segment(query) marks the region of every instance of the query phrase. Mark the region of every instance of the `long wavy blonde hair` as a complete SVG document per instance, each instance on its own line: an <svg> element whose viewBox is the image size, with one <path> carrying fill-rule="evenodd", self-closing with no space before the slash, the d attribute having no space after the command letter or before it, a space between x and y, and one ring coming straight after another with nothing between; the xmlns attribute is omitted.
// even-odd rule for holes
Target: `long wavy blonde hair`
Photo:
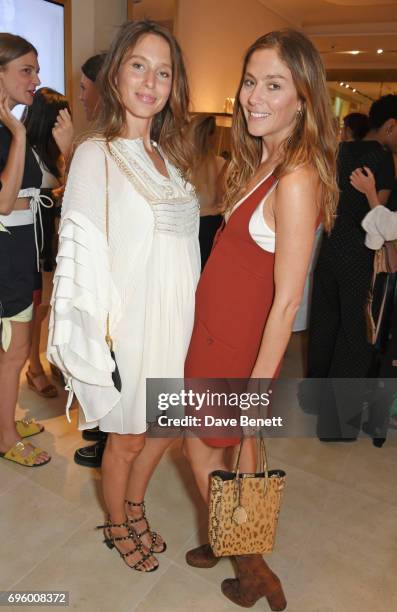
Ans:
<svg viewBox="0 0 397 612"><path fill-rule="evenodd" d="M185 178L189 180L194 157L194 151L193 146L186 134L189 120L188 110L189 102L189 87L181 49L173 35L164 27L153 21L145 20L136 22L128 22L122 25L112 43L96 81L100 98L97 116L89 136L100 136L110 141L121 135L125 126L126 118L126 112L117 85L117 77L121 64L132 51L141 37L147 34L152 34L162 37L169 44L172 66L172 84L170 96L164 108L153 119L151 127L151 138L157 142L168 159L181 171Z"/></svg>
<svg viewBox="0 0 397 612"><path fill-rule="evenodd" d="M226 175L226 210L232 208L245 187L260 165L262 154L262 138L249 135L243 110L239 98L249 60L258 49L275 49L281 60L289 67L302 107L302 112L297 114L296 122L292 133L281 145L280 162L275 169L275 175L279 178L298 167L309 164L316 168L321 185L320 211L325 230L330 231L333 225L338 198L336 171L337 135L336 125L331 108L331 102L326 83L325 71L319 54L309 39L298 31L288 29L269 33L257 39L249 48L244 58L242 75L236 96L232 126L232 157Z"/></svg>

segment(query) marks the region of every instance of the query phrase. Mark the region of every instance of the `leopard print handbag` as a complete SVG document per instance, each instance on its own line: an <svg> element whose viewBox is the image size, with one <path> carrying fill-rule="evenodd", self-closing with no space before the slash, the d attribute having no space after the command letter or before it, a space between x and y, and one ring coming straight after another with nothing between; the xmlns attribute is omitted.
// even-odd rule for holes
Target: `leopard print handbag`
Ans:
<svg viewBox="0 0 397 612"><path fill-rule="evenodd" d="M274 544L282 493L285 483L286 473L281 470L268 470L267 458L264 441L261 437L259 442L260 462L260 471L256 473L249 473L243 474L239 472L239 465L241 450L241 444L235 469L232 473L220 470L211 473L210 480L209 523L208 527L209 543L216 557L251 554L262 554L272 552Z"/></svg>

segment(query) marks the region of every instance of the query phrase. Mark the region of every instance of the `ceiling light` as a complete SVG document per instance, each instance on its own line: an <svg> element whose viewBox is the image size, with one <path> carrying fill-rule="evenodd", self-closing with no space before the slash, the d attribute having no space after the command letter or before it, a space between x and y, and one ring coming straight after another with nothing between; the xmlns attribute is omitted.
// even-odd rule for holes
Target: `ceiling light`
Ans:
<svg viewBox="0 0 397 612"><path fill-rule="evenodd" d="M349 88L350 87L349 84L345 84L345 88Z"/></svg>
<svg viewBox="0 0 397 612"><path fill-rule="evenodd" d="M340 82L340 86L344 86L344 82Z"/></svg>
<svg viewBox="0 0 397 612"><path fill-rule="evenodd" d="M354 93L358 91L354 88L352 91L353 91Z"/></svg>
<svg viewBox="0 0 397 612"><path fill-rule="evenodd" d="M383 53L383 49L378 49L377 52L377 54L382 54Z"/></svg>
<svg viewBox="0 0 397 612"><path fill-rule="evenodd" d="M351 54L353 55L357 55L361 52L358 50L354 50L347 52Z"/></svg>

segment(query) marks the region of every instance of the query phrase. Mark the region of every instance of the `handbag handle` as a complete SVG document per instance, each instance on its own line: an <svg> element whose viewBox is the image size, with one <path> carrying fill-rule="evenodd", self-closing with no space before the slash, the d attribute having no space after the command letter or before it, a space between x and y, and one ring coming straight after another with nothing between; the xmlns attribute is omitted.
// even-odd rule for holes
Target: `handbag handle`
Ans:
<svg viewBox="0 0 397 612"><path fill-rule="evenodd" d="M268 461L266 449L265 442L260 431L259 438L259 446L258 450L259 458L259 462L257 461L257 466L259 464L259 470L264 473L265 488L264 495L266 495L268 486L269 473L268 466ZM240 505L241 492L240 471L240 462L242 447L245 438L242 438L240 445L235 467L233 471L234 471L235 475L235 481L237 485L239 490L238 497L238 505Z"/></svg>
<svg viewBox="0 0 397 612"><path fill-rule="evenodd" d="M108 247L109 245L109 198L108 163L108 159L105 151L105 216L106 236ZM108 311L106 322L106 331L105 340L110 350L113 351L113 340L110 333L110 314ZM106 144L109 151L110 151L108 142Z"/></svg>
<svg viewBox="0 0 397 612"><path fill-rule="evenodd" d="M259 461L257 459L257 466L259 462L259 467L260 472L264 472L267 478L268 476L268 462L266 448L264 440L262 435L260 432L259 439L259 447L258 449ZM245 441L243 437L240 444L236 462L233 472L239 475L240 471L240 462L243 442Z"/></svg>

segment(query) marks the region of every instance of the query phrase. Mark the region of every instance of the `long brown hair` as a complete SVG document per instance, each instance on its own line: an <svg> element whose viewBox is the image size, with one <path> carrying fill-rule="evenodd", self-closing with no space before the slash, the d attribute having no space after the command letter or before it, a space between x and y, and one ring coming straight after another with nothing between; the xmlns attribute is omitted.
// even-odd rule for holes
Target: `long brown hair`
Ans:
<svg viewBox="0 0 397 612"><path fill-rule="evenodd" d="M327 89L325 71L319 54L309 39L298 31L288 29L269 33L257 39L249 48L244 58L242 75L235 100L232 128L232 158L226 174L226 207L231 208L247 183L259 167L262 155L262 139L248 134L245 117L239 99L248 62L255 51L263 49L275 49L281 60L289 67L303 111L298 113L292 134L282 143L281 160L274 172L278 178L302 165L311 164L317 169L321 186L321 194L320 211L325 229L330 232L334 219L338 196L336 173L337 136L335 123L332 113L330 97Z"/></svg>
<svg viewBox="0 0 397 612"><path fill-rule="evenodd" d="M216 200L217 194L217 182L219 171L216 154L213 148L213 138L216 132L216 123L215 116L210 114L196 114L191 119L189 128L190 138L194 146L195 159L192 169L191 181L195 188L200 201L210 202L211 204Z"/></svg>
<svg viewBox="0 0 397 612"><path fill-rule="evenodd" d="M213 153L211 146L211 138L215 135L216 127L216 121L214 115L208 114L197 114L192 117L190 123L190 128L191 137L195 145L195 159L198 164L210 154Z"/></svg>
<svg viewBox="0 0 397 612"><path fill-rule="evenodd" d="M62 94L48 87L42 87L36 91L32 105L26 108L22 117L22 121L26 128L27 139L30 145L37 153L40 159L51 173L60 180L62 174L59 167L59 160L61 153L52 133L53 128L60 110L67 109L71 114L71 110L67 98Z"/></svg>
<svg viewBox="0 0 397 612"><path fill-rule="evenodd" d="M180 170L185 177L189 179L193 158L193 148L189 140L185 135L188 123L189 89L182 53L178 43L172 34L164 27L153 21L146 20L135 22L128 22L122 25L111 45L99 74L96 82L100 96L100 101L97 118L94 125L94 134L103 136L106 140L110 141L121 135L126 121L126 113L116 83L118 72L121 64L125 58L133 49L141 37L147 34L154 34L165 39L169 46L172 64L172 84L170 96L164 108L153 119L151 127L151 138L158 142L167 158Z"/></svg>

